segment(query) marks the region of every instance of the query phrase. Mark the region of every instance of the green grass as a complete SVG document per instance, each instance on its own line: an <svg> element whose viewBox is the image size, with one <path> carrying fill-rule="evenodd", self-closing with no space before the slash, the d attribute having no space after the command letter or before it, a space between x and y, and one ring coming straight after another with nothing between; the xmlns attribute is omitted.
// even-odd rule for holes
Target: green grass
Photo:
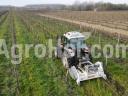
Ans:
<svg viewBox="0 0 128 96"><path fill-rule="evenodd" d="M0 55L0 96L9 96L13 95L15 91L14 92L15 84L14 86L15 81L12 74L12 69L11 71L12 66L9 59L7 59L4 55ZM10 27L9 29L10 25L10 15L7 16L7 17L0 26L0 39L2 39L6 40L7 47L9 52L10 52L11 41L12 37L11 38ZM4 17L4 14L2 18L4 19L6 15Z"/></svg>
<svg viewBox="0 0 128 96"><path fill-rule="evenodd" d="M42 70L42 74L38 74L40 73L38 71L36 75L33 76L36 76L36 84L37 82L39 83L40 79L42 82L42 86L46 85L45 86L46 89L44 89L45 95L51 94L56 96L60 96L62 94L65 96L70 96L68 95L72 94L72 96L80 96L89 95L98 96L105 93L108 94L105 96L112 96L112 93L110 89L109 91L109 88L105 87L107 88L102 87L104 86L103 83L100 83L99 80L93 81L91 81L86 84L85 85L87 86L79 87L77 86L75 81L73 81L69 76L68 79L70 80L66 81L65 79L66 71L63 66L61 62L57 60L47 59L43 59L42 62L34 58L30 60L33 60L29 62L31 62L30 68L31 67L35 65L31 65L34 63L32 62L36 62L34 64L36 64L34 68L36 70L38 66L37 65L39 64L41 68L39 69ZM31 40L31 42L35 42L36 41L38 43L46 43L47 39L46 37L44 39L43 36L46 36L46 31L51 37L56 37L58 33L59 34L63 34L65 31L66 33L65 28L67 31L78 30L78 27L68 24L64 22L59 22L54 20L50 20L47 18L38 17L32 16L34 17L26 15L29 17L32 17L30 18L25 19L29 21L26 22L30 22L31 27L33 27L33 28L32 32L28 32L29 36L28 38L32 36L31 35L36 33L35 38L39 37L35 41ZM94 93L95 92L90 93L90 91L97 91ZM22 33L21 35L18 36L24 37ZM47 80L45 80L45 79L45 74L47 78ZM40 75L42 75L42 80L41 80ZM29 84L34 82L30 82L29 80ZM35 25L32 25L36 23L36 27ZM45 62L45 64L43 60L47 61ZM99 91L97 88L97 87L100 89ZM30 73L33 74L33 71ZM53 30L54 28L54 31L51 31ZM40 91L39 88L38 91ZM26 82L28 81L27 79ZM44 80L45 82L42 81ZM31 87L33 88L32 85ZM35 94L37 93L32 93ZM18 25L17 23L16 25ZM69 25L69 29L68 27ZM52 30L50 30L51 28ZM103 82L102 80L101 82ZM43 88L45 87L41 87ZM26 41L27 43L27 40ZM44 41L46 42L43 42ZM24 67L23 68L24 70ZM25 78L24 79L25 81Z"/></svg>
<svg viewBox="0 0 128 96"><path fill-rule="evenodd" d="M82 81L82 86L77 86L76 82L69 76L66 79L66 71L63 66L60 60L58 60L54 58L47 58L47 57L39 59L34 56L34 49L33 47L30 51L30 58L25 58L24 53L23 56L23 60L18 69L19 73L20 91L20 95L23 96L118 96L119 94L117 88L113 82L112 83L112 84L108 83L104 80L100 79L91 80L83 82ZM34 15L35 14L24 12L14 12L13 14L14 22L16 33L16 40L18 44L43 44L47 45L48 39L50 38L54 39L53 40L54 45L56 41L56 39L55 39L58 34L62 34L69 31L75 31L75 30L79 31L79 26L73 25L68 23L42 17ZM128 62L127 59L123 59L121 63L116 61L118 61L118 60L114 58L110 58L112 59L108 59L108 64L106 67L107 72L111 73L113 81L114 79L128 91L128 76L127 78L128 72L127 73L128 65L127 67ZM12 80L11 85L12 89L17 86L15 82L12 81L16 78L12 78L12 74L10 72L10 77L8 73L6 78L4 78L0 79L0 80L4 81L4 84L1 96L9 96L10 93L14 95L11 95L14 96L16 95L14 94L15 90L13 90L9 91L10 86L6 86L8 85L10 80ZM8 41L8 46L12 45L11 44L12 37L11 36L12 34L7 30L9 25L9 17L8 17L5 22L0 27L1 31L0 38L4 38ZM101 34L101 43L102 47L106 44L110 44L110 43L114 45L118 42L116 39L111 37L111 38L103 34ZM99 33L95 33L87 40L87 44L91 45L96 44L99 42ZM7 74L3 71L5 68L6 72L10 66L10 63L9 66L0 67L1 68L2 68L1 74L5 75ZM101 61L105 64L105 59L103 56L102 58L94 59L94 61ZM2 62L8 62L10 61L0 59L2 65ZM2 95L6 93L8 95ZM85 31L87 30L82 30Z"/></svg>

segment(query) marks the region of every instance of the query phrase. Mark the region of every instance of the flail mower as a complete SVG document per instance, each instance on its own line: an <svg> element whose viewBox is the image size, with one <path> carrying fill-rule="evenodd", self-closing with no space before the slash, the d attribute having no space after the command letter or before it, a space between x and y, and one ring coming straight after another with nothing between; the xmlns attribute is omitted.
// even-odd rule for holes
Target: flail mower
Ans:
<svg viewBox="0 0 128 96"><path fill-rule="evenodd" d="M82 81L98 78L103 77L101 78L107 79L106 74L104 72L103 66L102 62L99 62L99 61L93 64L92 61L92 59L91 52L90 52L88 47L85 42L85 38L86 38L82 33L78 32L68 32L62 36L58 36L57 42L57 46L54 53L56 58L60 58L61 59L64 66L68 71L68 72L73 79L76 80L76 81L79 86L81 81Z"/></svg>

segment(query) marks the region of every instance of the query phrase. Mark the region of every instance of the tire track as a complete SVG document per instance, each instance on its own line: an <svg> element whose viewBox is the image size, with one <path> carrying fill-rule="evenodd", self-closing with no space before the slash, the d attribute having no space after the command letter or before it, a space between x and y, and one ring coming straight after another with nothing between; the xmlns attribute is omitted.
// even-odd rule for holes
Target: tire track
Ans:
<svg viewBox="0 0 128 96"><path fill-rule="evenodd" d="M15 64L17 65L12 65L12 74L16 80L16 87L15 85L16 89L15 87L16 96L20 96L20 92L19 81L19 74L18 69L19 65ZM10 15L11 13L10 18L10 33L12 34L11 38L12 36L12 45L15 45L16 43L16 34L15 25L14 21L15 23L14 18L14 13L12 12L14 12L12 8ZM15 53L14 54L18 53L17 52L15 48L14 51ZM17 61L15 60L17 59L13 58L14 61Z"/></svg>

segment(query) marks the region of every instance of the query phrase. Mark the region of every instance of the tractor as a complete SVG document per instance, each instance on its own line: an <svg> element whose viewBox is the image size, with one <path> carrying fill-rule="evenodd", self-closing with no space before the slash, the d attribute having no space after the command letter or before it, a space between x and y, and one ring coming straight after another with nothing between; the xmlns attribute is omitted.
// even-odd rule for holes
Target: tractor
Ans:
<svg viewBox="0 0 128 96"><path fill-rule="evenodd" d="M64 36L58 36L57 41L57 47L55 49L54 53L56 58L60 58L61 59L64 66L67 70L71 77L75 80L76 80L76 81L79 86L81 82L82 81L98 78L102 77L102 79L103 77L106 81L107 77L105 73L104 74L103 63L98 61L99 62L93 63L92 62L92 57L91 52L85 42L85 38L86 38L82 33L78 32L68 32L64 34L62 35Z"/></svg>

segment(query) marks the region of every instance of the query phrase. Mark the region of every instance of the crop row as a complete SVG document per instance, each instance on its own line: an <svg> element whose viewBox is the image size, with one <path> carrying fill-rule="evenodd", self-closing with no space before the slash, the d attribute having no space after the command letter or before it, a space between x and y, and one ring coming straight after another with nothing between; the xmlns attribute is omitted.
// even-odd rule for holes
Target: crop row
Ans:
<svg viewBox="0 0 128 96"><path fill-rule="evenodd" d="M0 85L1 89L0 87L0 95L2 96L15 95L15 87L16 89L15 82L15 78L13 77L14 75L13 76L14 71L12 66L10 60L8 59L3 55L1 55L0 62L0 69L1 67L0 74L1 74L0 77L1 82ZM11 30L11 26L10 25L12 24L11 21L12 23L11 18L12 18L10 12L8 13L4 15L3 14L1 18L3 18L5 19L1 21L3 21L0 26L1 31L0 29L1 34L0 35L0 39L2 39L6 40L6 43L9 49L10 49L10 48L12 44L12 34L10 28Z"/></svg>
<svg viewBox="0 0 128 96"><path fill-rule="evenodd" d="M93 24L96 24L109 27L112 28L127 30L128 30L128 16L127 18L128 13L127 11L123 12L119 11L115 12L111 11L113 12L94 12L78 11L69 11L71 12L67 11L64 11L60 12L46 12L43 14L47 14L55 16L69 19L73 20L82 21L80 22L85 22Z"/></svg>
<svg viewBox="0 0 128 96"><path fill-rule="evenodd" d="M56 96L107 96L124 96L127 94L128 88L127 76L128 72L127 73L128 65L127 67L128 62L127 59L114 58L108 59L108 63L105 68L106 72L108 75L108 79L109 80L105 81L101 79L91 80L83 82L82 86L77 86L75 81L73 81L70 77L66 77L66 71L63 67L61 61L54 58L47 58L49 57L41 58L36 58L33 53L35 53L33 47L30 51L30 57L26 59L23 53L23 59L21 64L17 66L11 64L10 61L3 58L0 59L1 63L0 64L1 72L0 70L1 79L2 83L0 83L0 87L4 90L0 90L0 94L6 96L10 95L15 96L21 95L22 96ZM55 39L57 35L60 35L66 32L75 30L80 31L79 26L47 18L35 15L36 14L21 11L21 12L10 11L9 14L4 22L0 25L1 31L2 32L0 36L0 38L5 38L9 47L13 44L34 44L34 45L38 44L42 44L47 45L48 41L49 38L54 40L53 41L54 46L55 45L56 39ZM87 44L91 45L99 43L103 46L110 43L114 45L118 42L119 43L117 39L115 38L110 37L100 33L100 34L96 32L93 32L91 38L87 40ZM103 61L103 62L105 66L105 57L101 57L103 58L94 59L94 61ZM82 30L85 31L85 29ZM100 36L100 41L99 39Z"/></svg>
<svg viewBox="0 0 128 96"><path fill-rule="evenodd" d="M46 28L49 27L51 30L50 30L51 32L48 32L48 34L52 34L51 32L52 32L52 28L50 28L51 23L54 23L54 26L55 26L55 24L58 24L59 25L58 23L60 22L57 22L55 20L52 20L47 18L43 18L43 17L31 16L27 14L26 16L23 16L23 17L26 17L26 20L31 20L27 22L32 22L30 24L32 26L32 24L35 24L36 23L36 24L33 29L42 29L43 27L46 27ZM116 87L115 84L113 84L114 88L115 88L115 91L119 91L119 90L116 90ZM59 33L56 33L54 32L54 35L59 34ZM47 22L42 22L42 21L47 21ZM41 33L39 33L40 35L39 37L41 36ZM112 91L111 89L112 93L116 93ZM60 32L60 33L63 33L63 29L62 32ZM34 31L34 32L38 33L38 32ZM99 82L100 83L99 85L101 84L102 87L102 84ZM39 18L41 19L38 21ZM45 25L45 24L48 24L48 25ZM54 30L57 30L56 28ZM111 66L111 68L114 66ZM84 88L83 89L88 90ZM111 92L107 94L110 94ZM84 93L84 94L87 94L87 93ZM45 30L46 31L49 29ZM113 65L115 65L115 63ZM118 85L120 85L119 83ZM75 86L74 84L73 86ZM103 93L101 93L102 95ZM48 24L49 21L49 24ZM104 92L104 91L101 91ZM96 93L99 94L99 93ZM32 17L30 18L30 17ZM58 32L56 31L56 32ZM97 43L95 42L95 43ZM111 82L111 83L113 83ZM112 85L110 84L110 85ZM94 89L92 88L92 89ZM42 23L41 23L42 22ZM55 22L56 22L56 23ZM42 23L43 23L43 24ZM45 26L44 26L45 25ZM53 26L53 25L52 25ZM62 26L61 26L62 27ZM43 31L43 30L42 30ZM40 32L41 32L41 31ZM46 35L45 35L46 36ZM102 60L102 59L101 59ZM113 70L112 70L113 71ZM126 74L126 73L125 73ZM124 77L125 78L125 77ZM95 81L94 82L95 82ZM104 81L103 81L104 82ZM104 83L103 83L104 84ZM69 86L69 85L68 85ZM88 86L89 87L89 86ZM91 89L90 89L91 90ZM97 90L96 91L97 91ZM123 93L122 93L123 94ZM107 95L106 96L107 96Z"/></svg>

